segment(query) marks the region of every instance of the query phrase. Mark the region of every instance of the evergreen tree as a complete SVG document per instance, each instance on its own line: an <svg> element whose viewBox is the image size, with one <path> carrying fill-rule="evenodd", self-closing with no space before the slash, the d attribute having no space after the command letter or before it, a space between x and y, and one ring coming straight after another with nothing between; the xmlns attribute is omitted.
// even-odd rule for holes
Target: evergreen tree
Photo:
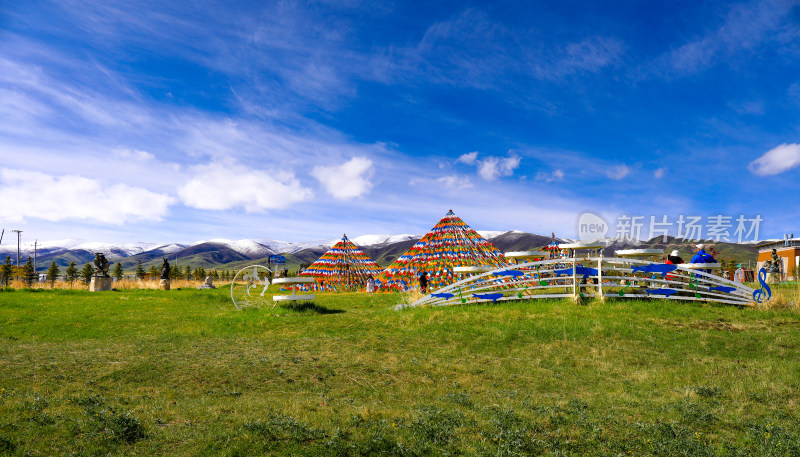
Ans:
<svg viewBox="0 0 800 457"><path fill-rule="evenodd" d="M118 262L115 266L115 267L112 274L114 278L118 281L122 279L123 275L123 271L122 268L121 263Z"/></svg>
<svg viewBox="0 0 800 457"><path fill-rule="evenodd" d="M142 261L140 259L137 264L137 266L135 272L137 279L142 280L146 277L146 273L142 265Z"/></svg>
<svg viewBox="0 0 800 457"><path fill-rule="evenodd" d="M50 266L47 271L46 279L50 283L52 289L54 287L54 283L60 273L60 270L55 261L52 261Z"/></svg>
<svg viewBox="0 0 800 457"><path fill-rule="evenodd" d="M182 274L181 267L176 264L170 270L170 279L181 279Z"/></svg>
<svg viewBox="0 0 800 457"><path fill-rule="evenodd" d="M88 285L91 281L91 279L94 273L94 270L91 263L87 262L83 267L80 273L81 278L82 277L84 284Z"/></svg>
<svg viewBox="0 0 800 457"><path fill-rule="evenodd" d="M149 268L148 273L151 279L155 279L160 277L160 272L159 268L155 265L151 265L150 270Z"/></svg>
<svg viewBox="0 0 800 457"><path fill-rule="evenodd" d="M34 269L32 258L29 256L27 261L23 268L23 280L27 287L31 287L33 283L37 277L36 273Z"/></svg>
<svg viewBox="0 0 800 457"><path fill-rule="evenodd" d="M77 281L78 275L78 271L76 267L75 261L71 261L65 272L67 281L68 281L71 287L76 279Z"/></svg>
<svg viewBox="0 0 800 457"><path fill-rule="evenodd" d="M186 266L185 274L185 278L188 280L189 280L193 279L192 274L191 266L189 265Z"/></svg>
<svg viewBox="0 0 800 457"><path fill-rule="evenodd" d="M4 287L8 287L13 271L11 259L10 254L6 259L2 266L0 266L0 280L2 280Z"/></svg>
<svg viewBox="0 0 800 457"><path fill-rule="evenodd" d="M212 278L216 281L219 281L220 279L220 277L216 269L214 269L211 274Z"/></svg>

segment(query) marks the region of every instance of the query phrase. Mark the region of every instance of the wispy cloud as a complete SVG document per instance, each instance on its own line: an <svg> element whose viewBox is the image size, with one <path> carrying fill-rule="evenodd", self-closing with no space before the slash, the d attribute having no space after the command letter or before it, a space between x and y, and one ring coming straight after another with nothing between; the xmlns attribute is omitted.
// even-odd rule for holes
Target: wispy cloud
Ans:
<svg viewBox="0 0 800 457"><path fill-rule="evenodd" d="M125 159L130 159L139 162L143 162L151 160L155 158L154 155L146 151L140 150L122 149L119 149L112 151L112 154L117 157Z"/></svg>
<svg viewBox="0 0 800 457"><path fill-rule="evenodd" d="M469 178L464 176L450 175L437 178L437 182L442 184L446 187L450 189L457 190L461 190L473 188L473 184Z"/></svg>
<svg viewBox="0 0 800 457"><path fill-rule="evenodd" d="M559 78L580 72L587 72L594 73L619 62L624 53L624 44L619 40L611 37L591 36L579 41L566 44L563 48L554 52L553 59L536 59L535 74L543 78L550 79Z"/></svg>
<svg viewBox="0 0 800 457"><path fill-rule="evenodd" d="M373 172L373 162L369 159L365 157L354 157L341 165L323 166L314 167L311 174L321 183L327 192L337 199L342 200L346 200L358 197L369 193L373 186L371 179Z"/></svg>
<svg viewBox="0 0 800 457"><path fill-rule="evenodd" d="M748 170L759 176L766 176L779 174L796 167L800 165L800 144L782 144L768 151L748 165Z"/></svg>
<svg viewBox="0 0 800 457"><path fill-rule="evenodd" d="M792 83L787 90L787 95L790 102L797 106L800 106L800 83Z"/></svg>
<svg viewBox="0 0 800 457"><path fill-rule="evenodd" d="M655 179L660 179L665 175L666 171L666 169L662 167L655 170L653 175Z"/></svg>
<svg viewBox="0 0 800 457"><path fill-rule="evenodd" d="M666 74L690 75L720 63L726 58L743 51L752 51L765 42L772 40L783 41L789 39L785 32L788 25L786 21L791 10L797 3L793 0L773 0L769 1L755 1L731 6L723 22L692 41L687 42L670 51L658 59L658 64Z"/></svg>
<svg viewBox="0 0 800 457"><path fill-rule="evenodd" d="M762 115L765 113L764 100L745 100L743 101L733 101L728 103L728 106L736 112L740 114L749 115Z"/></svg>
<svg viewBox="0 0 800 457"><path fill-rule="evenodd" d="M532 28L516 28L495 19L481 9L470 8L449 19L438 22L430 26L415 47L398 50L400 63L406 75L423 76L438 83L484 89L500 90L499 85L508 86L521 77L552 81L581 72L594 73L618 63L625 52L621 40L611 37L588 34L574 41L560 42L551 47L541 46L542 41L550 42L552 38Z"/></svg>
<svg viewBox="0 0 800 457"><path fill-rule="evenodd" d="M541 181L547 182L547 183L559 181L563 180L565 173L560 169L556 169L551 172L547 172L541 171L536 173L535 179Z"/></svg>

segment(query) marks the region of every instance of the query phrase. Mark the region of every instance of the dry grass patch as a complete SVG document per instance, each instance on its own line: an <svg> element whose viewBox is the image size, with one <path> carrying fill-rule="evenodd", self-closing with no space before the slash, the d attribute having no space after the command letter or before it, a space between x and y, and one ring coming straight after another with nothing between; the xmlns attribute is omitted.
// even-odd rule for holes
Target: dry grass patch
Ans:
<svg viewBox="0 0 800 457"><path fill-rule="evenodd" d="M9 288L17 290L31 289L36 290L49 290L53 289L62 290L88 291L90 286L81 280L71 283L64 281L56 281L52 284L49 282L33 282L29 288L22 280L13 280L9 282ZM112 288L118 290L134 290L138 289L151 290L159 290L159 279L146 279L142 280L132 279L113 280ZM186 288L196 288L203 284L204 280L196 280L174 279L170 281L171 287L175 289ZM217 287L229 287L231 283L223 283L214 285Z"/></svg>

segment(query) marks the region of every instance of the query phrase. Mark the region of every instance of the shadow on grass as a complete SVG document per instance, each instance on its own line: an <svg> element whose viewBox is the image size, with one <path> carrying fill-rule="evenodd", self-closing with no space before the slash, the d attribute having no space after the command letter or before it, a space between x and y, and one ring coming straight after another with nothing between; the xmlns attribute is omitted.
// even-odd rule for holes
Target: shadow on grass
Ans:
<svg viewBox="0 0 800 457"><path fill-rule="evenodd" d="M298 303L287 303L281 304L282 308L294 311L301 312L313 312L319 314L335 314L344 313L344 310L334 309L330 309L323 306L318 305L312 302L302 302Z"/></svg>

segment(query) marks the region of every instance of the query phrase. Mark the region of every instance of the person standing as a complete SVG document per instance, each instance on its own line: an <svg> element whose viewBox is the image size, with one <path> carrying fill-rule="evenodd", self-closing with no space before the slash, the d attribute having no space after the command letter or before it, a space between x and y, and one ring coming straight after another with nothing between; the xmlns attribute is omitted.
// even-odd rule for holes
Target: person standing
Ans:
<svg viewBox="0 0 800 457"><path fill-rule="evenodd" d="M741 283L743 283L745 279L745 274L741 264L737 264L737 268L734 273L734 279L733 277L734 282Z"/></svg>
<svg viewBox="0 0 800 457"><path fill-rule="evenodd" d="M419 282L420 290L423 294L427 293L428 281L427 273L424 271L422 271L419 276Z"/></svg>
<svg viewBox="0 0 800 457"><path fill-rule="evenodd" d="M375 281L373 275L369 274L366 284L366 292L370 295L374 293L375 289Z"/></svg>

